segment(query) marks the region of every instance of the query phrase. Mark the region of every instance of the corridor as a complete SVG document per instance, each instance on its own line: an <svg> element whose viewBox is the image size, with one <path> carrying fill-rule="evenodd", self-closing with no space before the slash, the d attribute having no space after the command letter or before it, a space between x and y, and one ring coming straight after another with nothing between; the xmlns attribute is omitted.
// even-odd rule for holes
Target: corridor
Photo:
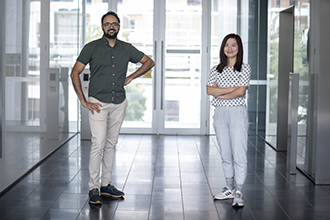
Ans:
<svg viewBox="0 0 330 220"><path fill-rule="evenodd" d="M298 171L296 175L289 175L286 171L286 159L285 154L277 152L259 137L255 136L249 136L248 159L248 174L244 190L245 202L245 207L237 210L231 206L231 200L219 201L213 201L212 195L220 191L225 184L218 147L214 136L120 135L117 150L112 182L118 189L122 189L126 195L122 200L104 199L102 206L91 206L88 201L88 168L90 141L79 140L81 136L77 135L57 150L44 162L0 198L0 219L114 219L118 220L141 219L159 220L163 219L188 220L245 219L276 220L297 219L295 220L330 219L330 186L316 186L305 176Z"/></svg>

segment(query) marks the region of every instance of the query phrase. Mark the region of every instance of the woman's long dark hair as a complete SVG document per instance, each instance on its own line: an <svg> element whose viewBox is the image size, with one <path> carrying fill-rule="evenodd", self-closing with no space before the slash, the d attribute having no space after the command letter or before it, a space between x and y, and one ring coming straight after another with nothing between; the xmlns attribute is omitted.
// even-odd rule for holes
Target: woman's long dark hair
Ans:
<svg viewBox="0 0 330 220"><path fill-rule="evenodd" d="M227 57L224 52L224 48L229 38L233 38L236 39L238 47L238 52L236 62L234 66L234 70L239 71L241 71L242 66L243 62L243 48L242 41L239 35L235 34L228 34L223 40L221 45L220 52L220 64L216 67L217 71L221 73L223 70L226 65L227 67Z"/></svg>

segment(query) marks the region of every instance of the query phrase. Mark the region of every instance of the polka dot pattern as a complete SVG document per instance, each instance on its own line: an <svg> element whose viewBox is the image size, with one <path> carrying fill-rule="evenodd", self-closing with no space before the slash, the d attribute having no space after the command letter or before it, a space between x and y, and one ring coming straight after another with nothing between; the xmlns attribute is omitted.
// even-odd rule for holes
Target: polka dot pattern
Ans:
<svg viewBox="0 0 330 220"><path fill-rule="evenodd" d="M243 63L242 67L241 72L237 71L234 71L234 67L224 67L222 73L219 73L216 68L217 68L217 65L212 68L209 75L208 85L212 86L215 81L219 88L220 87L225 88L230 87L249 86L249 83L251 75L251 69L249 64L247 64ZM215 97L213 97L211 104L214 106L222 106L226 107L237 106L243 105L241 106L246 106L246 100L245 94L244 96L235 98L236 99L219 99Z"/></svg>

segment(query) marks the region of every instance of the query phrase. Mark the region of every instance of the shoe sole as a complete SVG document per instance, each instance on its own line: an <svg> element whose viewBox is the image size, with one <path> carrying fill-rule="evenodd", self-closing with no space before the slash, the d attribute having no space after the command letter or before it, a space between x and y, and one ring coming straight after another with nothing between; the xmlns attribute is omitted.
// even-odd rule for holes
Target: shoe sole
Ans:
<svg viewBox="0 0 330 220"><path fill-rule="evenodd" d="M214 200L221 200L232 199L235 197L233 196L232 196L221 198L214 196Z"/></svg>
<svg viewBox="0 0 330 220"><path fill-rule="evenodd" d="M126 194L122 194L118 196L109 194L107 193L101 193L101 196L107 197L120 198L124 196Z"/></svg>
<svg viewBox="0 0 330 220"><path fill-rule="evenodd" d="M95 205L99 205L103 203L100 201L95 202L89 201L89 203Z"/></svg>
<svg viewBox="0 0 330 220"><path fill-rule="evenodd" d="M236 203L231 205L236 208L244 207L244 204L243 204Z"/></svg>

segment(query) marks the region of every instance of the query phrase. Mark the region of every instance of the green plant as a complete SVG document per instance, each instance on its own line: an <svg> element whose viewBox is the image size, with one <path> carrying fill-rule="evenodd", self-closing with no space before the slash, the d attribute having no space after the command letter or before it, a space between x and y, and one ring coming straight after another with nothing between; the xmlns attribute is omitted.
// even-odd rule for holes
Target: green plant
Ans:
<svg viewBox="0 0 330 220"><path fill-rule="evenodd" d="M130 84L125 88L126 90L126 95L128 102L128 106L126 110L125 121L143 121L144 111L145 113L146 107L146 102L147 98L143 96L143 92L145 91L144 85L140 84Z"/></svg>
<svg viewBox="0 0 330 220"><path fill-rule="evenodd" d="M89 25L87 26L86 37L86 41L87 43L91 41L95 40L102 37L103 33L100 26L94 25Z"/></svg>

